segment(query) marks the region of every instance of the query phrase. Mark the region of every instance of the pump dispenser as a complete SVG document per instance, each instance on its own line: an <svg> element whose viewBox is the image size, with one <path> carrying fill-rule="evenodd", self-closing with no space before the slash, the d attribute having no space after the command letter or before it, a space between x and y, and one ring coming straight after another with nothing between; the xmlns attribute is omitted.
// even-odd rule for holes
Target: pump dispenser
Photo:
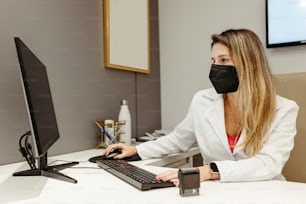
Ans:
<svg viewBox="0 0 306 204"><path fill-rule="evenodd" d="M118 118L119 123L120 122L124 122L125 124L121 126L120 142L122 142L128 145L131 145L131 117L130 112L128 107L128 103L127 100L122 100L121 102L121 106Z"/></svg>

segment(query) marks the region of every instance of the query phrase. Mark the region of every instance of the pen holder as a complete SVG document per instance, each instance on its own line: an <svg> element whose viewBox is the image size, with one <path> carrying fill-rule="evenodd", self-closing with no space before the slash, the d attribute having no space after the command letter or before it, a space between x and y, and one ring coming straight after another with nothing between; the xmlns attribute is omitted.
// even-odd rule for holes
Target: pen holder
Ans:
<svg viewBox="0 0 306 204"><path fill-rule="evenodd" d="M111 144L114 144L120 141L120 136L123 132L121 131L121 127L126 123L123 121L115 121L108 119L107 120L101 121L97 121L96 124L99 129L98 131L98 135L100 139L100 141L96 148L104 148Z"/></svg>
<svg viewBox="0 0 306 204"><path fill-rule="evenodd" d="M199 169L197 168L181 168L179 169L179 173L180 187L180 194L182 197L189 196L199 195L200 181Z"/></svg>

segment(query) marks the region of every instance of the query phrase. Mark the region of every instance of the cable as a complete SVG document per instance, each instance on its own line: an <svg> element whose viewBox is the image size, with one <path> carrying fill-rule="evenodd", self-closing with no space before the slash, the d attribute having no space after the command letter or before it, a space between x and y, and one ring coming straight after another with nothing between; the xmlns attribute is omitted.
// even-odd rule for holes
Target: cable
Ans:
<svg viewBox="0 0 306 204"><path fill-rule="evenodd" d="M26 138L25 140L27 143L27 138L31 135L31 131L28 131L20 137L19 142L19 151L26 160L29 165L31 169L36 169L34 157L29 154L29 151L27 147L26 146L28 145L25 145L25 147L22 146L22 141L25 137ZM33 161L34 159L34 163Z"/></svg>
<svg viewBox="0 0 306 204"><path fill-rule="evenodd" d="M30 143L28 141L29 136L31 136L31 134L28 134L25 139L24 146L30 161L31 161L31 163L34 168L35 170L36 168L34 154L33 155L32 147Z"/></svg>
<svg viewBox="0 0 306 204"><path fill-rule="evenodd" d="M88 160L78 161L63 160L57 159L58 160L54 160L49 163L49 165L53 164L57 162L61 162L66 163L75 162L84 163L88 162Z"/></svg>
<svg viewBox="0 0 306 204"><path fill-rule="evenodd" d="M67 168L74 169L102 169L99 167L83 166L84 167L77 166L79 167L72 166ZM65 163L74 162L76 161L64 160L55 160L49 163L49 165L50 165L57 162L63 162ZM83 163L88 163L88 160L83 160L85 161L78 161L76 162Z"/></svg>

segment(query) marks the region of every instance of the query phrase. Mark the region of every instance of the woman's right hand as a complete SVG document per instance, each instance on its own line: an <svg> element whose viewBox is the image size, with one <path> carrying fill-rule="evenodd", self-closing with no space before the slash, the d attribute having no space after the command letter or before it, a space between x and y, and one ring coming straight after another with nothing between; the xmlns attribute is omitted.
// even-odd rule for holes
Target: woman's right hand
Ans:
<svg viewBox="0 0 306 204"><path fill-rule="evenodd" d="M130 146L123 143L115 143L117 144L112 144L107 147L104 153L105 156L107 156L112 152L116 150L121 150L122 152L122 153L114 157L114 159L123 159L123 158L132 156L137 154L137 150L135 146Z"/></svg>

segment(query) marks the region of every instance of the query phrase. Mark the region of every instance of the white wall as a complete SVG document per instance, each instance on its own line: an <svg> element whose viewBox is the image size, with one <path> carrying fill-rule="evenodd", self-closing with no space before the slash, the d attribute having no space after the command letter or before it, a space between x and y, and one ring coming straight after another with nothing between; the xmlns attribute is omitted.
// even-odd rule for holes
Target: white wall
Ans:
<svg viewBox="0 0 306 204"><path fill-rule="evenodd" d="M159 0L160 47L161 81L162 129L172 129L183 119L186 113L193 94L197 91L211 86L208 75L211 62L210 43L210 36L214 33L219 33L228 28L247 28L252 30L258 34L265 45L265 0L180 0ZM266 50L272 69L273 74L300 72L306 71L306 62L304 59L306 55L306 46L298 46L287 48L276 48Z"/></svg>

